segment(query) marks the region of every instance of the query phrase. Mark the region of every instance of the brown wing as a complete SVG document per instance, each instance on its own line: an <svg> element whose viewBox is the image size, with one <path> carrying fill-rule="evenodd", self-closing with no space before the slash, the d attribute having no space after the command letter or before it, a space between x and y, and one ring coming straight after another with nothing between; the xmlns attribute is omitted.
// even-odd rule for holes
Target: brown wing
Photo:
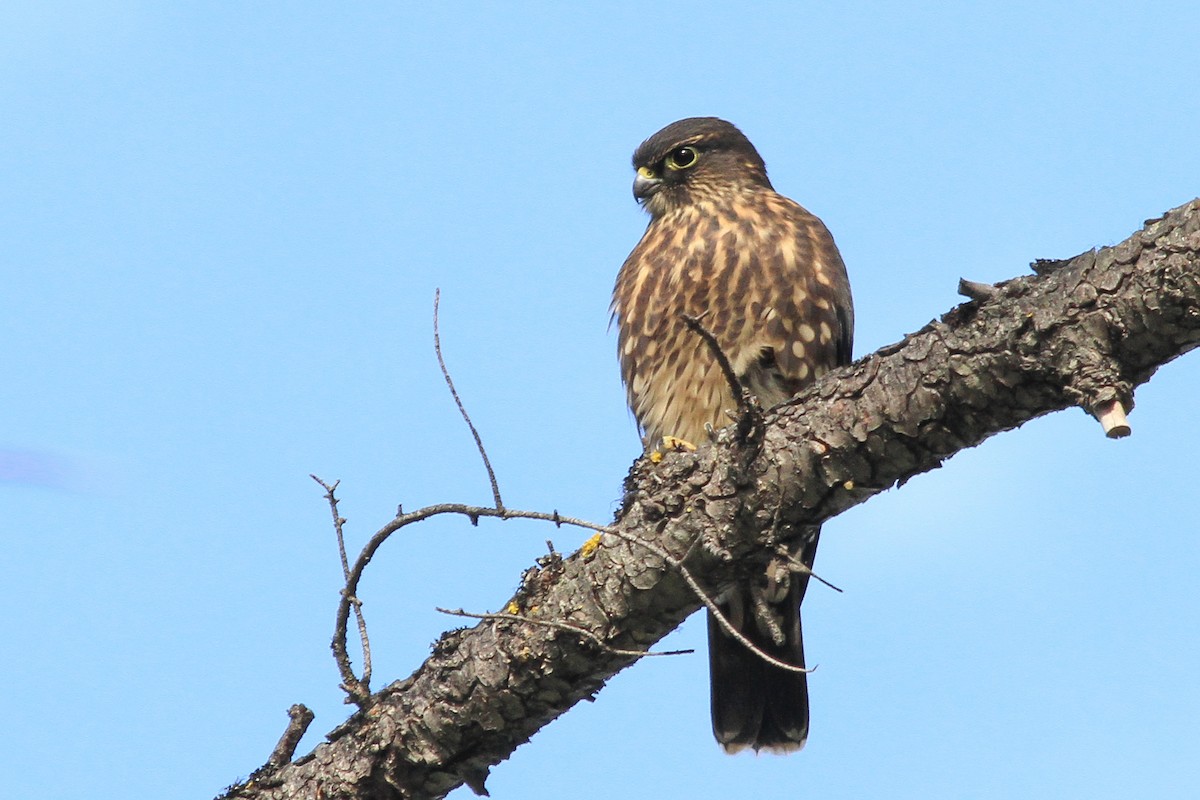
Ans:
<svg viewBox="0 0 1200 800"><path fill-rule="evenodd" d="M758 326L748 325L742 341L734 345L734 352L747 354L743 365L734 367L766 407L783 402L835 366L850 362L852 346L853 308L845 267L831 235L820 220L789 199L772 193L764 197L761 222L776 231L778 236L760 248L761 308L758 312ZM756 361L748 358L757 353Z"/></svg>

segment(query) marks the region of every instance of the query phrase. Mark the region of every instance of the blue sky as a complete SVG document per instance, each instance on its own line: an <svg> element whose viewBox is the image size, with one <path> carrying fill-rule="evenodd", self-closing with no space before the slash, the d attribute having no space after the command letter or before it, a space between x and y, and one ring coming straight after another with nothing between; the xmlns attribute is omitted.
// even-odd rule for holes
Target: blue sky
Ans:
<svg viewBox="0 0 1200 800"><path fill-rule="evenodd" d="M0 9L0 321L0 528L4 534L0 675L5 789L12 797L209 797L265 760L297 701L318 712L303 752L346 716L328 648L340 575L327 509L308 473L339 480L351 543L361 543L402 504L488 500L486 478L438 374L431 346L432 294L441 287L444 353L487 444L508 505L607 520L639 444L621 392L607 310L613 277L646 223L631 197L629 155L641 140L677 117L717 114L738 123L762 151L777 187L821 216L836 235L856 290L859 355L896 340L955 304L958 277L994 282L1026 271L1028 263L1120 241L1148 218L1200 194L1199 7L1192 3L864 3L362 4L60 3L51 1ZM709 736L703 619L695 616L662 646L700 648L698 655L645 661L540 733L491 776L494 798L739 797L1194 798L1200 791L1200 589L1194 502L1196 360L1173 362L1138 394L1131 439L1109 442L1086 414L1071 410L998 437L828 524L817 568L846 592L810 591L805 614L814 711L810 745L796 757L724 757ZM582 535L533 525L434 521L387 543L362 584L380 683L407 676L450 620L433 607L497 610L550 537L572 551Z"/></svg>

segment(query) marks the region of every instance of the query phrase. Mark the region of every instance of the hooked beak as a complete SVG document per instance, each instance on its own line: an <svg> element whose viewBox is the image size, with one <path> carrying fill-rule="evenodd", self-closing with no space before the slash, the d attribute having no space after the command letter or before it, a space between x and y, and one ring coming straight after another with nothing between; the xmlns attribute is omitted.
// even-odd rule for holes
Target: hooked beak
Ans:
<svg viewBox="0 0 1200 800"><path fill-rule="evenodd" d="M661 188L662 180L648 167L643 166L638 168L636 177L633 184L633 194L636 200L640 202L644 202Z"/></svg>

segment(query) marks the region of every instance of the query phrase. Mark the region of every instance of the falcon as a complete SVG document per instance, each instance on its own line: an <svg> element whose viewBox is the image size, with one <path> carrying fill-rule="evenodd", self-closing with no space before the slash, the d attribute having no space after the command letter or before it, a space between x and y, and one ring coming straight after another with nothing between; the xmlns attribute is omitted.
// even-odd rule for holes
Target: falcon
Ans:
<svg viewBox="0 0 1200 800"><path fill-rule="evenodd" d="M766 408L782 403L830 369L851 361L853 302L843 262L826 225L800 205L774 191L761 156L739 128L719 118L703 117L675 121L646 140L635 150L633 194L651 216L647 230L618 273L612 302L622 379L647 452L684 443L704 443L712 430L728 425L737 402L709 346L686 326L684 315L696 317L712 332L740 381ZM809 707L806 674L773 666L725 632L710 612L708 627L713 732L727 753L749 748L784 753L801 749L809 731ZM761 650L788 664L805 666L799 609L809 579L778 560L756 577L726 590L716 600L726 620ZM793 558L812 568L819 531L807 528L794 544Z"/></svg>

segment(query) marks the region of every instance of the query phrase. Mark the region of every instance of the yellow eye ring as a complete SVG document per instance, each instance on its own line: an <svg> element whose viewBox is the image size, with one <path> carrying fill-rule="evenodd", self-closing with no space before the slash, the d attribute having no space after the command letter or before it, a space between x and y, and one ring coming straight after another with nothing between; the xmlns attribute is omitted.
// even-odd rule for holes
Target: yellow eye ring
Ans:
<svg viewBox="0 0 1200 800"><path fill-rule="evenodd" d="M698 151L694 148L689 146L685 146L674 149L665 159L665 164L669 169L678 171L692 167L698 162Z"/></svg>

